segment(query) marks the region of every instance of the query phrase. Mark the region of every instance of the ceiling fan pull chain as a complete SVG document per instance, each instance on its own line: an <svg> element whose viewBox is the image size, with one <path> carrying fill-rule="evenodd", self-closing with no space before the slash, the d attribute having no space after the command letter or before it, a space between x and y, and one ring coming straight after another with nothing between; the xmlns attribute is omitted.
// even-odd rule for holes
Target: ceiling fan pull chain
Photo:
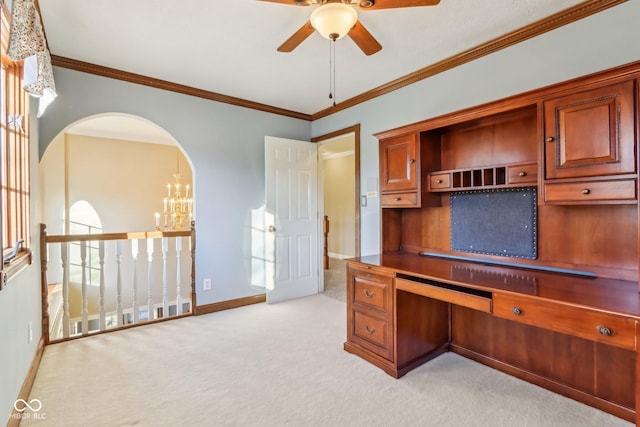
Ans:
<svg viewBox="0 0 640 427"><path fill-rule="evenodd" d="M333 106L336 107L335 96L335 43L336 37L330 39L330 59L329 63L330 67L330 88L329 99L333 99Z"/></svg>

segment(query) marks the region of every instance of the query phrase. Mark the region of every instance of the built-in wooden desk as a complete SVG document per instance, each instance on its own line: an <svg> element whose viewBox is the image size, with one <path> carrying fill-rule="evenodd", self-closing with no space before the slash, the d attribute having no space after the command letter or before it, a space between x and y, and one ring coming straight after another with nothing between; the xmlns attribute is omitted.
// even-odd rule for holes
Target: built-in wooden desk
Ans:
<svg viewBox="0 0 640 427"><path fill-rule="evenodd" d="M404 253L361 257L348 260L347 289L347 338L344 348L381 368L396 378L446 351L451 351L538 385L593 406L640 425L640 365L640 297L638 283L577 275L502 266Z"/></svg>

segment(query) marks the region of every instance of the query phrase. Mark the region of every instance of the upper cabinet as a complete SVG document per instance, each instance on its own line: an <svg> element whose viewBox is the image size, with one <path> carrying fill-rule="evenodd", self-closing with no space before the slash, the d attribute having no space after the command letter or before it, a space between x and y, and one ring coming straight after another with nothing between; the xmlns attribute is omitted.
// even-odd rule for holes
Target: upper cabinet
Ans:
<svg viewBox="0 0 640 427"><path fill-rule="evenodd" d="M417 189L419 166L418 161L419 151L419 147L417 143L416 134L411 134L380 141L380 157L381 177L380 190L383 192L413 190Z"/></svg>
<svg viewBox="0 0 640 427"><path fill-rule="evenodd" d="M382 207L420 207L420 147L416 133L408 134L381 140L379 145L380 167L380 187Z"/></svg>
<svg viewBox="0 0 640 427"><path fill-rule="evenodd" d="M545 202L563 204L635 202L636 198L635 185L635 176L625 176L636 172L635 111L635 85L633 79L617 83L598 86L591 89L549 99L543 102L544 121L545 191Z"/></svg>
<svg viewBox="0 0 640 427"><path fill-rule="evenodd" d="M630 173L635 173L634 138L634 81L627 81L544 101L544 111L546 179L583 177Z"/></svg>

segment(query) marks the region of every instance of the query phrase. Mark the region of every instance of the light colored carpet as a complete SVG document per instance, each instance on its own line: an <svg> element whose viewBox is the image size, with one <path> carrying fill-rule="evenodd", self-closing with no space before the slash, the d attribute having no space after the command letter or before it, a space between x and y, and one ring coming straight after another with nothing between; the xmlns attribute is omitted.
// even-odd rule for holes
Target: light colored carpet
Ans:
<svg viewBox="0 0 640 427"><path fill-rule="evenodd" d="M630 427L630 423L448 352L397 381L370 364L344 351L342 345L346 336L345 303L321 294L275 305L260 304L197 317L186 318L54 345L46 348L31 396L41 400L44 421L23 420L22 426L241 426L480 426L484 427L525 426Z"/></svg>
<svg viewBox="0 0 640 427"><path fill-rule="evenodd" d="M324 295L343 301L346 301L346 262L337 258L330 258L329 263L329 269L324 270Z"/></svg>

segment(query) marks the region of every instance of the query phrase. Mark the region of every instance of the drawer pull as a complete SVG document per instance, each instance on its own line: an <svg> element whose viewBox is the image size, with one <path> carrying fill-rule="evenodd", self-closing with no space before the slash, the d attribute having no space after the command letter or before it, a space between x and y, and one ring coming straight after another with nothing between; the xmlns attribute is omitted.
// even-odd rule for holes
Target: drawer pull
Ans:
<svg viewBox="0 0 640 427"><path fill-rule="evenodd" d="M375 295L375 291L371 291L370 293L367 289L364 289L364 295L368 298L373 298Z"/></svg>
<svg viewBox="0 0 640 427"><path fill-rule="evenodd" d="M415 159L409 159L409 164L413 164L415 161Z"/></svg>
<svg viewBox="0 0 640 427"><path fill-rule="evenodd" d="M522 310L521 309L517 307L513 307L512 310L511 310L514 315L519 316L522 314Z"/></svg>
<svg viewBox="0 0 640 427"><path fill-rule="evenodd" d="M586 188L582 190L582 194L586 195L590 194L591 191L587 188Z"/></svg>
<svg viewBox="0 0 640 427"><path fill-rule="evenodd" d="M397 202L401 200L401 197L396 197L395 200Z"/></svg>
<svg viewBox="0 0 640 427"><path fill-rule="evenodd" d="M436 183L438 184L442 184L444 182L440 179L437 179Z"/></svg>
<svg viewBox="0 0 640 427"><path fill-rule="evenodd" d="M602 326L598 326L598 331L601 335L606 336L610 336L612 335L612 331L608 327Z"/></svg>
<svg viewBox="0 0 640 427"><path fill-rule="evenodd" d="M371 328L367 325L365 325L365 329L367 333L371 334L375 333L376 329L375 328Z"/></svg>
<svg viewBox="0 0 640 427"><path fill-rule="evenodd" d="M546 142L552 142L554 141L554 137L550 136L546 138Z"/></svg>
<svg viewBox="0 0 640 427"><path fill-rule="evenodd" d="M524 171L520 171L522 172L519 172L518 176L521 177L522 177L526 176L526 172Z"/></svg>

